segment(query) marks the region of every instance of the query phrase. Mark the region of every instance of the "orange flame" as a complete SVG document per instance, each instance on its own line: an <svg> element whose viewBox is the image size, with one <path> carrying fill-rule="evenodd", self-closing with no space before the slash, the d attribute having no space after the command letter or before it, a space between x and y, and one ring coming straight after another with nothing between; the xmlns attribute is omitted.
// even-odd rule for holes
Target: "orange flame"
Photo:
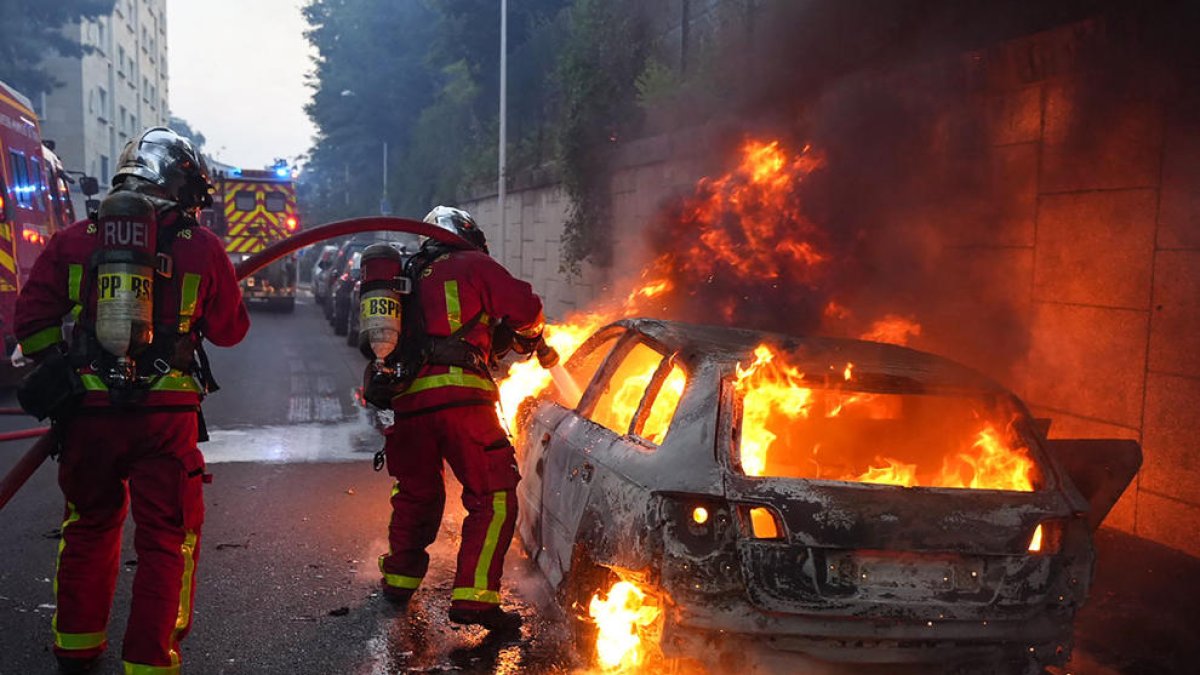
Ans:
<svg viewBox="0 0 1200 675"><path fill-rule="evenodd" d="M599 665L606 671L616 671L635 670L645 663L647 634L662 612L659 608L646 602L646 594L633 583L625 581L615 583L603 599L598 592L590 601L589 613L598 629L596 648Z"/></svg>
<svg viewBox="0 0 1200 675"><path fill-rule="evenodd" d="M503 413L502 418L509 430L516 430L516 416L521 403L526 399L541 394L553 382L550 372L540 367L535 358L512 364L506 377L498 383L500 396L500 408ZM598 313L583 313L570 316L566 322L547 325L544 332L546 342L559 353L561 362L565 362L592 333L612 319L609 315ZM579 401L564 401L573 407ZM588 383L575 383L582 388Z"/></svg>
<svg viewBox="0 0 1200 675"><path fill-rule="evenodd" d="M806 473L803 477L916 487L931 487L1033 491L1037 468L1028 451L1012 434L1002 434L992 422L981 421L977 432L956 445L963 449L940 456L941 467L929 466L878 455L870 466L847 474L821 475L819 462L821 444L811 445L811 457L784 456L777 453L798 453L791 439L780 437L781 427L768 422L782 418L787 424L781 429L790 435L796 424L815 419L832 420L844 415L852 415L856 418L886 420L894 416L896 404L883 395L822 389L820 398L803 374L768 345L760 345L755 349L753 362L747 367L737 366L735 388L742 399L742 414L740 456L743 472L751 476L767 475L768 466L816 465L816 473ZM855 375L853 364L847 364L842 372L843 382L851 382ZM956 447L952 437L947 447Z"/></svg>

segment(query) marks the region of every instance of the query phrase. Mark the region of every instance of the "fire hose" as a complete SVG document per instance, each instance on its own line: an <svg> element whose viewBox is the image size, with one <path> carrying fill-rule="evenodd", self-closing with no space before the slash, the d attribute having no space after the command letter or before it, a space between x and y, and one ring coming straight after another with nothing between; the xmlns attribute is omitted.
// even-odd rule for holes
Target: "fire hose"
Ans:
<svg viewBox="0 0 1200 675"><path fill-rule="evenodd" d="M367 217L336 222L305 230L278 241L236 265L235 270L238 280L242 280L281 258L301 248L322 241L354 234L377 231L404 232L430 238L447 245L462 249L473 248L467 241L447 230L421 221L394 217ZM0 442L14 441L40 437L38 441L24 454L0 482L0 511L53 453L56 440L47 434L50 429L42 427L0 434ZM21 410L13 408L0 408L0 415L25 414Z"/></svg>

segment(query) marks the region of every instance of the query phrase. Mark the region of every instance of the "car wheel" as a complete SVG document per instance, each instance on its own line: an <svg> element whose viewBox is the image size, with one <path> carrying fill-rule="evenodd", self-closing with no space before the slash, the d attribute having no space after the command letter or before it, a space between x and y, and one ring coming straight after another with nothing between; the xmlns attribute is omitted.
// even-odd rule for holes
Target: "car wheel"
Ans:
<svg viewBox="0 0 1200 675"><path fill-rule="evenodd" d="M592 598L599 592L607 592L620 578L608 568L595 564L577 543L571 569L564 580L559 593L559 601L567 616L567 621L577 654L589 664L596 663L596 649L597 629L589 614L589 606Z"/></svg>
<svg viewBox="0 0 1200 675"><path fill-rule="evenodd" d="M347 335L347 344L352 347L357 347L359 342L359 330L348 330Z"/></svg>
<svg viewBox="0 0 1200 675"><path fill-rule="evenodd" d="M334 309L332 321L335 335L339 336L343 336L347 335L349 328L348 308L345 308L340 304Z"/></svg>
<svg viewBox="0 0 1200 675"><path fill-rule="evenodd" d="M283 313L293 313L295 308L295 297L289 297L287 298L281 298L275 299L272 303L273 308Z"/></svg>

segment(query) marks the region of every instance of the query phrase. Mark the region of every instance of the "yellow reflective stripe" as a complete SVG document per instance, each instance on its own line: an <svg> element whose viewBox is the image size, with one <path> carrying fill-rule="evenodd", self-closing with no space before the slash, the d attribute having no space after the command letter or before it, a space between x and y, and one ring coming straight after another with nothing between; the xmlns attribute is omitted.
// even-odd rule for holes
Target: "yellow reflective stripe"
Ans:
<svg viewBox="0 0 1200 675"><path fill-rule="evenodd" d="M493 494L493 516L486 534L475 572L475 587L485 589L489 586L488 577L488 571L493 561L497 546L501 529L507 517L507 492L499 491Z"/></svg>
<svg viewBox="0 0 1200 675"><path fill-rule="evenodd" d="M500 605L500 597L498 592L486 589L468 588L455 588L452 592L452 600L465 601L472 601Z"/></svg>
<svg viewBox="0 0 1200 675"><path fill-rule="evenodd" d="M124 662L124 675L179 675L181 671L180 665L164 666L154 666Z"/></svg>
<svg viewBox="0 0 1200 675"><path fill-rule="evenodd" d="M71 315L77 319L81 313L83 308L81 301L81 289L83 274L83 266L79 264L68 264L68 297L73 304L71 311Z"/></svg>
<svg viewBox="0 0 1200 675"><path fill-rule="evenodd" d="M152 385L151 391L165 391L201 393L200 387L193 377L184 374L180 371L174 370L172 375L167 375L160 378ZM87 391L107 391L108 389L100 377L92 374L81 374L81 379Z"/></svg>
<svg viewBox="0 0 1200 675"><path fill-rule="evenodd" d="M538 317L535 320L530 326L522 330L515 330L516 334L525 338L535 338L542 334L545 326L544 313L539 313Z"/></svg>
<svg viewBox="0 0 1200 675"><path fill-rule="evenodd" d="M58 614L57 608L52 618L52 628L55 638L55 644L61 649L74 650L90 649L101 646L107 638L105 632L77 634L59 632L57 626L57 618ZM58 578L61 571L61 562L66 543L66 534L69 527L80 519L80 515L74 504L66 501L67 515L61 527L61 536L58 547L56 562L56 572L53 584L53 591L57 607L59 602L58 598L59 584Z"/></svg>
<svg viewBox="0 0 1200 675"><path fill-rule="evenodd" d="M60 326L54 326L37 332L23 340L19 342L24 355L29 356L33 355L57 344L62 341L62 330Z"/></svg>
<svg viewBox="0 0 1200 675"><path fill-rule="evenodd" d="M397 481L393 485L391 492L391 497L397 496L400 492L400 485Z"/></svg>
<svg viewBox="0 0 1200 675"><path fill-rule="evenodd" d="M103 646L107 640L105 632L75 634L65 633L61 633L56 630L54 632L56 647L63 650L74 651L78 651L95 649Z"/></svg>
<svg viewBox="0 0 1200 675"><path fill-rule="evenodd" d="M488 391L495 391L495 385L491 380L477 375L464 373L447 373L447 374L428 376L416 379L410 387L395 398L406 396L428 390L446 386L455 386L473 388Z"/></svg>
<svg viewBox="0 0 1200 675"><path fill-rule="evenodd" d="M386 584L390 587L411 590L416 590L422 582L422 578L395 574L384 573L383 577Z"/></svg>
<svg viewBox="0 0 1200 675"><path fill-rule="evenodd" d="M187 531L180 549L184 564L176 623L174 632L172 636L172 647L169 654L172 666L178 669L181 661L178 651L178 643L182 634L186 631L191 622L191 601L195 567L195 552L198 536L194 531Z"/></svg>
<svg viewBox="0 0 1200 675"><path fill-rule="evenodd" d="M80 303L81 295L81 288L83 273L83 266L79 264L68 264L68 271L69 278L68 283L68 296L71 301L77 304Z"/></svg>
<svg viewBox="0 0 1200 675"><path fill-rule="evenodd" d="M445 281L445 299L450 331L453 332L461 328L461 307L459 291L457 281L453 280Z"/></svg>
<svg viewBox="0 0 1200 675"><path fill-rule="evenodd" d="M192 318L195 314L198 301L198 292L201 275L194 273L186 273L183 278L181 294L180 307L179 333L188 333L191 328Z"/></svg>

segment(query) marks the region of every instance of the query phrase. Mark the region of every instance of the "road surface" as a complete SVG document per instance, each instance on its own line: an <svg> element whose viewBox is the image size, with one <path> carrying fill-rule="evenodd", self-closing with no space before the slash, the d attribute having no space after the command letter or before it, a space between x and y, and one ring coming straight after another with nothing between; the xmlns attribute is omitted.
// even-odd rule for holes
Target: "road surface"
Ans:
<svg viewBox="0 0 1200 675"><path fill-rule="evenodd" d="M396 609L379 594L376 558L384 550L390 480L371 469L371 457L382 441L353 402L352 391L361 376L362 358L331 331L310 299L302 299L293 316L255 311L248 341L233 350L212 349L215 372L223 388L205 404L213 441L203 446L216 482L207 488L207 520L202 541L194 629L183 645L185 672L209 674L374 674L407 672L564 673L584 670L559 613L545 603L545 589L514 546L507 563L505 603L520 610L527 622L519 639L495 642L476 629L458 629L445 620L462 511L451 486L448 512L427 581L406 612ZM1200 563L1167 549L1109 530L1099 536L1100 562L1091 600L1079 616L1078 655L1068 672L1086 674L1190 673L1200 657L1195 631L1200 622ZM63 502L54 482L54 465L48 463L0 515L0 675L19 675L56 672L49 648L53 572ZM96 673L117 673L130 584L136 565L129 528L109 635L112 646ZM5 472L28 443L0 445L0 470ZM0 428L26 427L25 418L1 418ZM10 394L0 397L0 406L15 405Z"/></svg>

